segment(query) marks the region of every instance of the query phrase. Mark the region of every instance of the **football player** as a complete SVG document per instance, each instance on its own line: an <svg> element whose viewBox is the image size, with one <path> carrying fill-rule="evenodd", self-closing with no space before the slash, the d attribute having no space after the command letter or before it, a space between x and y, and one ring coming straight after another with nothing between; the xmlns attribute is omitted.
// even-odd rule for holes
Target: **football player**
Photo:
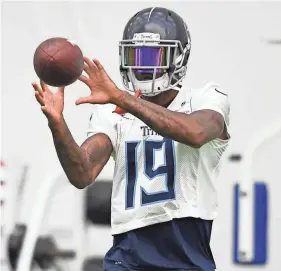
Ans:
<svg viewBox="0 0 281 271"><path fill-rule="evenodd" d="M41 81L41 89L35 82L36 97L48 119L58 156L62 166L71 184L80 189L84 188L93 183L112 155L115 162L112 195L111 219L114 241L112 247L105 256L104 265L105 270L215 270L215 265L210 246L210 240L213 221L217 215L217 202L216 179L219 172L221 158L228 145L229 107L228 95L216 83L208 83L199 90L187 90L181 84L185 76L191 48L191 40L187 25L179 15L168 9L158 7L141 10L130 19L125 27L120 47L120 70L125 88L136 95L120 90L110 78L98 60L84 57L86 76L81 75L80 80L88 86L91 92L89 96L78 99L75 104L92 103L93 107L87 138L81 147L75 142L63 118L63 87L55 94L51 93L45 83Z"/></svg>

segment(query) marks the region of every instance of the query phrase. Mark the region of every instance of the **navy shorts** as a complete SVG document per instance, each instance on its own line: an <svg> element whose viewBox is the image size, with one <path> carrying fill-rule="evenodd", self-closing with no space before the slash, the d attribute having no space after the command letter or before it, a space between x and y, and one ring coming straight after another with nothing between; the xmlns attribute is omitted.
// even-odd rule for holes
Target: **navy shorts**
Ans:
<svg viewBox="0 0 281 271"><path fill-rule="evenodd" d="M143 270L148 271L173 270L177 271L186 270L196 270L212 271L216 269L215 263L213 257L210 247L210 242L212 226L212 221L189 217L189 218L174 219L174 220L145 227L121 234L115 235L112 248L107 253L104 260L104 271L113 271Z"/></svg>

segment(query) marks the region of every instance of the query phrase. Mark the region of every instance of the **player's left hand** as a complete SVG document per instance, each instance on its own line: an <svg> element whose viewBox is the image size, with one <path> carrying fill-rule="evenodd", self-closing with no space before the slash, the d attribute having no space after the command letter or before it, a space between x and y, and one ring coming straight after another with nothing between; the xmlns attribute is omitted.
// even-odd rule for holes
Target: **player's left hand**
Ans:
<svg viewBox="0 0 281 271"><path fill-rule="evenodd" d="M108 75L99 61L95 58L92 62L88 57L84 57L84 71L87 73L88 77L83 75L79 76L79 80L85 83L89 88L91 92L90 96L80 98L76 101L76 105L83 104L83 103L100 104L113 103L114 101L122 91L117 87Z"/></svg>

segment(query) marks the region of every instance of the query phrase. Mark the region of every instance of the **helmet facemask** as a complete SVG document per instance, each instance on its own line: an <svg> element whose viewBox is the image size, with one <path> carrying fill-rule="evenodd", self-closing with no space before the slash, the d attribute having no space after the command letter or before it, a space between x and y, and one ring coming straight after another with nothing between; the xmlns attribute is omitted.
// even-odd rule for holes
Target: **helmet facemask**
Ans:
<svg viewBox="0 0 281 271"><path fill-rule="evenodd" d="M190 43L183 49L181 42L177 40L161 40L159 34L155 33L139 33L134 35L133 39L129 40L122 40L119 44L120 70L125 88L130 91L135 91L140 90L144 96L154 96L162 92L175 88L183 79L186 73L186 66L190 48Z"/></svg>

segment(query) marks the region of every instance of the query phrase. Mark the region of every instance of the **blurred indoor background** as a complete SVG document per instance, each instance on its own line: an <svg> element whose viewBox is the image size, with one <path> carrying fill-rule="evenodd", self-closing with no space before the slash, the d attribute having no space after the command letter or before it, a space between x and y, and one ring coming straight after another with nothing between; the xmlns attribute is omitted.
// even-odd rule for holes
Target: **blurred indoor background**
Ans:
<svg viewBox="0 0 281 271"><path fill-rule="evenodd" d="M36 257L33 249L36 242L37 262L31 270L103 270L98 267L103 256L112 244L109 225L110 193L114 164L111 160L98 178L100 183L93 190L94 185L87 190L77 190L68 183L59 163L45 116L41 112L35 99L31 82L37 79L32 62L35 49L45 39L57 36L75 40L85 56L98 58L114 81L122 88L119 72L118 43L121 39L124 26L132 15L145 7L160 6L172 9L185 19L191 32L192 46L185 86L197 88L210 81L215 81L228 92L231 105L231 143L224 157L223 168L217 183L220 213L213 226L212 247L218 270L234 271L246 269L272 271L280 270L281 262L281 184L280 180L281 124L281 2L228 1L214 2L189 1L102 2L4 2L2 6L2 78L1 99L2 117L1 121L2 143L1 184L1 270L12 270L9 258L15 263L19 250L19 236L30 234L21 256L22 264L28 266L29 259ZM266 227L261 230L266 239L253 241L253 248L265 246L257 264L247 264L235 263L235 237L243 229L234 227L236 219L234 214L235 200L235 183L243 183L246 169L251 177L251 181L264 183L268 193L256 210L265 213ZM80 144L85 140L92 105L75 106L75 99L88 95L88 89L78 81L66 88L64 117L76 141ZM253 159L251 167L243 167L243 158L247 155ZM257 141L253 156L251 150ZM253 215L249 220L256 222Z"/></svg>

